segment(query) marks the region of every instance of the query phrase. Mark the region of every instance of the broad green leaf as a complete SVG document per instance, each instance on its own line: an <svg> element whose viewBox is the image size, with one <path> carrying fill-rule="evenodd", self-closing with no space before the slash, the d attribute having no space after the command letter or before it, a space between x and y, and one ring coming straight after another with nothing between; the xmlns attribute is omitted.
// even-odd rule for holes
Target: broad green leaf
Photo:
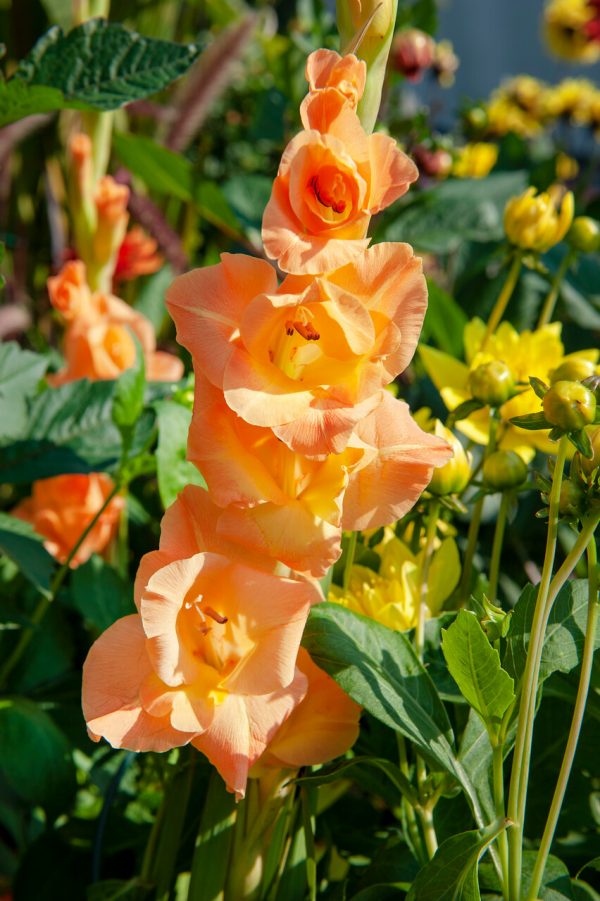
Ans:
<svg viewBox="0 0 600 901"><path fill-rule="evenodd" d="M407 896L407 901L480 901L480 895L478 877L478 861L484 851L498 833L500 829L492 829L482 832L475 830L453 836L441 844L431 861L419 872Z"/></svg>
<svg viewBox="0 0 600 901"><path fill-rule="evenodd" d="M419 250L437 253L447 253L456 251L464 241L485 242L504 239L503 214L505 205L509 198L522 192L528 183L525 171L492 174L482 179L461 179L451 180L422 192L397 213L392 221L388 217L377 233L378 239L389 241L407 241Z"/></svg>
<svg viewBox="0 0 600 901"><path fill-rule="evenodd" d="M236 215L243 224L259 233L260 231L263 213L272 189L272 179L262 175L235 175L223 184L223 192L225 197Z"/></svg>
<svg viewBox="0 0 600 901"><path fill-rule="evenodd" d="M444 707L431 680L406 636L333 603L324 602L312 608L302 642L317 664L336 680L349 696L385 725L409 738L421 751L424 757L451 774L460 782L474 807L477 818L481 821L481 813L474 789L453 750L453 733Z"/></svg>
<svg viewBox="0 0 600 901"><path fill-rule="evenodd" d="M97 555L93 555L89 560L75 569L71 578L69 590L70 604L81 614L83 618L100 632L105 630L119 618L135 612L135 607L133 603L131 587L126 584L116 570Z"/></svg>
<svg viewBox="0 0 600 901"><path fill-rule="evenodd" d="M157 474L160 497L165 509L172 504L181 490L189 483L206 487L206 482L195 466L186 459L188 434L192 415L189 409L173 401L165 400L156 404L158 428L158 442L156 452Z"/></svg>
<svg viewBox="0 0 600 901"><path fill-rule="evenodd" d="M132 335L136 349L136 359L134 365L125 370L116 381L113 402L112 418L114 422L123 435L130 435L135 424L140 418L144 404L145 372L145 365L143 352L139 340Z"/></svg>
<svg viewBox="0 0 600 901"><path fill-rule="evenodd" d="M31 115L51 112L66 106L62 93L54 88L35 85L29 85L16 77L8 81L0 81L0 127Z"/></svg>
<svg viewBox="0 0 600 901"><path fill-rule="evenodd" d="M571 886L571 882L567 866L557 857L550 855L547 861L538 897L543 901L571 901L574 897ZM525 850L523 854L522 879L523 896L526 898L537 857L537 852Z"/></svg>
<svg viewBox="0 0 600 901"><path fill-rule="evenodd" d="M55 565L55 560L44 547L42 537L36 533L30 524L6 513L0 513L0 552L12 559L27 579L43 594L50 595L51 580Z"/></svg>
<svg viewBox="0 0 600 901"><path fill-rule="evenodd" d="M40 805L54 814L68 810L70 801L75 789L75 770L68 741L49 716L36 704L24 698L8 698L0 701L0 768L11 787L19 796L35 805Z"/></svg>
<svg viewBox="0 0 600 901"><path fill-rule="evenodd" d="M230 869L229 857L236 818L236 807L235 796L227 791L221 777L214 771L210 778L209 787L201 819L192 862L188 897L188 901L222 901L223 891Z"/></svg>
<svg viewBox="0 0 600 901"><path fill-rule="evenodd" d="M63 473L99 471L113 465L121 456L122 442L121 435L112 420L112 400L115 388L115 382L80 380L45 391L29 402L27 430L14 443L0 448L0 482L29 482ZM150 411L145 411L135 431L132 452L144 446L153 432L154 414Z"/></svg>
<svg viewBox="0 0 600 901"><path fill-rule="evenodd" d="M514 682L510 675L502 668L498 651L493 648L483 631L475 615L469 611L461 610L450 627L443 632L442 649L450 672L470 706L479 714L487 726L494 732L499 728L503 715L514 699Z"/></svg>
<svg viewBox="0 0 600 901"><path fill-rule="evenodd" d="M165 265L158 271L146 279L143 283L135 301L135 308L151 322L157 335L159 335L165 323L167 316L165 300L165 292L175 277L173 271L169 265Z"/></svg>
<svg viewBox="0 0 600 901"><path fill-rule="evenodd" d="M185 202L191 201L193 193L193 176L191 163L182 156L159 144L149 137L118 132L113 137L115 151L122 163L150 189L159 193L175 197Z"/></svg>
<svg viewBox="0 0 600 901"><path fill-rule="evenodd" d="M51 23L60 26L63 30L67 30L72 26L73 20L73 5L72 0L41 0L42 4Z"/></svg>
<svg viewBox="0 0 600 901"><path fill-rule="evenodd" d="M200 214L209 222L222 230L235 236L243 234L240 222L231 207L224 193L216 183L207 181L198 183L195 189L193 200Z"/></svg>
<svg viewBox="0 0 600 901"><path fill-rule="evenodd" d="M452 297L432 280L428 278L428 305L423 326L421 340L432 337L439 348L457 359L463 359L463 332L468 320L462 309Z"/></svg>
<svg viewBox="0 0 600 901"><path fill-rule="evenodd" d="M14 342L0 343L0 443L16 438L27 425L27 410L26 399L36 393L38 384L43 377L48 366L48 359L39 355L22 349Z"/></svg>
<svg viewBox="0 0 600 901"><path fill-rule="evenodd" d="M588 580L573 580L565 585L556 598L550 616L543 647L540 674L540 681L544 681L554 672L568 673L578 665L582 656L587 617L588 595ZM528 584L523 591L513 611L503 663L504 667L514 677L516 682L520 680L524 671L538 588ZM596 647L600 647L600 626L595 641Z"/></svg>
<svg viewBox="0 0 600 901"><path fill-rule="evenodd" d="M493 797L492 774L493 753L487 730L482 720L475 710L471 709L461 740L459 748L459 759L468 774L475 789L482 809L486 817L486 821L491 822L495 816L495 806Z"/></svg>
<svg viewBox="0 0 600 901"><path fill-rule="evenodd" d="M380 770L399 791L415 806L419 803L418 798L410 782L397 767L389 761L382 758L377 758L369 756L362 756L342 761L332 767L328 767L310 775L301 777L293 781L299 784L310 784L316 786L329 783L351 775L351 770L372 766Z"/></svg>

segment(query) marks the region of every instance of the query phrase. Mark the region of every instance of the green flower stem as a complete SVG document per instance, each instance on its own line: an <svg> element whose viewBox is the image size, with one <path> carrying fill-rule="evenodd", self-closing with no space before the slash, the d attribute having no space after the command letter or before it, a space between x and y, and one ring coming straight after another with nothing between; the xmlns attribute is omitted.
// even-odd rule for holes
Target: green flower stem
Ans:
<svg viewBox="0 0 600 901"><path fill-rule="evenodd" d="M537 897L550 850L567 787L575 755L587 700L592 670L599 609L597 555L595 540L593 534L587 545L589 591L587 620L580 677L569 735L551 805L538 853L527 900L534 901Z"/></svg>
<svg viewBox="0 0 600 901"><path fill-rule="evenodd" d="M547 537L543 571L538 593L522 685L517 728L510 783L507 814L513 825L509 834L509 901L519 901L521 892L522 852L525 804L528 780L528 773L538 680L545 629L545 610L555 557L559 516L559 502L564 468L568 447L568 438L564 435L560 441L557 460L555 465L550 499Z"/></svg>
<svg viewBox="0 0 600 901"><path fill-rule="evenodd" d="M564 256L552 282L550 290L544 301L537 325L537 330L548 324L551 320L559 293L560 287L567 272L576 255L573 250L568 250Z"/></svg>
<svg viewBox="0 0 600 901"><path fill-rule="evenodd" d="M33 637L35 630L46 614L50 606L55 599L70 569L70 565L79 549L110 503L123 486L121 482L117 481L102 506L90 521L77 540L64 563L57 571L51 584L49 593L43 595L30 619L30 624L22 634L19 641L0 670L0 689L4 686L9 675L18 663Z"/></svg>
<svg viewBox="0 0 600 901"><path fill-rule="evenodd" d="M352 568L354 561L357 543L358 533L355 531L350 533L346 554L346 559L343 574L343 586L345 590L348 590L350 582Z"/></svg>
<svg viewBox="0 0 600 901"><path fill-rule="evenodd" d="M502 289L493 309L489 319L484 337L480 350L484 350L487 343L490 337L495 331L502 319L509 301L517 284L522 264L523 255L521 251L516 251L510 268Z"/></svg>
<svg viewBox="0 0 600 901"><path fill-rule="evenodd" d="M482 495L474 505L468 532L467 543L459 592L459 596L462 602L466 602L471 578L473 560L476 550L483 508L484 498ZM490 415L489 436L488 444L484 452L481 467L487 457L495 451L497 438L498 420L493 410Z"/></svg>
<svg viewBox="0 0 600 901"><path fill-rule="evenodd" d="M504 762L504 737L502 733L497 742L493 746L493 793L496 817L498 821L504 821L505 817L504 780L503 766ZM498 851L502 874L502 890L504 899L508 898L509 887L508 883L509 863L507 830L503 829L499 834L497 838Z"/></svg>
<svg viewBox="0 0 600 901"><path fill-rule="evenodd" d="M505 490L503 492L494 535L490 565L489 586L488 593L490 603L495 604L497 596L500 562L502 549L507 519L507 515L510 502L510 492ZM506 835L503 831L502 835Z"/></svg>
<svg viewBox="0 0 600 901"><path fill-rule="evenodd" d="M402 805L405 814L408 831L412 841L413 846L421 864L424 865L428 862L428 854L418 827L415 808L410 804L406 798L402 796ZM396 735L399 759L399 767L406 779L410 781L410 769L408 763L406 745L406 740L402 734L397 731Z"/></svg>
<svg viewBox="0 0 600 901"><path fill-rule="evenodd" d="M429 505L427 520L427 529L420 574L420 579L418 619L415 635L416 652L420 660L423 661L426 616L429 608L427 602L429 574L432 558L434 541L436 536L440 507L440 502L438 498L434 498Z"/></svg>

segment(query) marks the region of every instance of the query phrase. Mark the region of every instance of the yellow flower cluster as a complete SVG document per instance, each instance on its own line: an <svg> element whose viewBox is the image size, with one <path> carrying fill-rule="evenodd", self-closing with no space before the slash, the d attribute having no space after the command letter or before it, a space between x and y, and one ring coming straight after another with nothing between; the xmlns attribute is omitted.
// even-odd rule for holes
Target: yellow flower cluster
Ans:
<svg viewBox="0 0 600 901"><path fill-rule="evenodd" d="M390 628L402 631L416 627L418 618L424 550L414 554L404 542L399 539L388 529L383 541L377 548L382 558L379 573L360 565L352 566L349 584L346 589L333 585L330 591L329 600L375 620ZM432 554L427 581L426 599L429 616L436 616L441 610L444 603L457 586L460 576L460 561L457 545L453 538L449 537L442 540Z"/></svg>
<svg viewBox="0 0 600 901"><path fill-rule="evenodd" d="M549 453L556 453L556 444L549 440L546 431L527 431L511 424L512 417L539 412L540 401L529 384L529 377L536 377L547 383L552 382L555 374L564 364L582 360L596 365L600 352L596 349L584 350L565 356L561 336L561 323L555 322L532 331L519 332L505 320L487 340L482 351L486 328L485 323L478 317L467 323L464 333L465 364L434 348L421 345L420 355L428 375L438 389L447 408L453 410L470 397L469 376L478 366L493 360L503 361L509 368L519 392L499 408L501 422L497 441L501 449L513 449L527 462L532 458L536 449ZM456 428L477 444L484 445L488 443L490 420L489 409L483 409L456 423Z"/></svg>
<svg viewBox="0 0 600 901"><path fill-rule="evenodd" d="M591 64L600 59L600 43L594 36L594 27L597 11L588 0L549 0L544 11L544 35L551 51L560 58L573 62Z"/></svg>

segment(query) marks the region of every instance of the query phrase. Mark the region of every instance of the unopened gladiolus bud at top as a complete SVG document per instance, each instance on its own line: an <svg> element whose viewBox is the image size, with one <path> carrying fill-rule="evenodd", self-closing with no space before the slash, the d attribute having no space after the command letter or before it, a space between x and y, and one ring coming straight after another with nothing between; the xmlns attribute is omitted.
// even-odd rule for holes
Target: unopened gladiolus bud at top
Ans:
<svg viewBox="0 0 600 901"><path fill-rule="evenodd" d="M34 482L31 497L24 500L12 511L13 515L32 524L35 530L45 538L44 546L60 563L64 563L85 529L104 504L114 486L109 476L99 473L62 475ZM94 553L103 553L116 533L120 516L126 504L123 497L116 495L110 502L77 551L71 562L73 568L82 564Z"/></svg>
<svg viewBox="0 0 600 901"><path fill-rule="evenodd" d="M504 214L504 226L509 241L520 249L543 253L547 251L565 237L572 223L574 208L574 200L572 192L567 192L561 197L558 191L550 191L537 194L535 188L530 187L522 195L509 199Z"/></svg>
<svg viewBox="0 0 600 901"><path fill-rule="evenodd" d="M425 71L432 66L435 54L435 43L431 36L418 29L407 29L397 33L392 44L391 59L395 69L404 75L409 81L416 82L421 79Z"/></svg>

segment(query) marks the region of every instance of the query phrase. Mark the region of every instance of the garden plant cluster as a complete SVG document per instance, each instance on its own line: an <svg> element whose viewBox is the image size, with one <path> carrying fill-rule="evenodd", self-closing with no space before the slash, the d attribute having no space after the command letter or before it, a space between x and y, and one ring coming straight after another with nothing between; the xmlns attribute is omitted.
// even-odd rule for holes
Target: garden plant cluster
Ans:
<svg viewBox="0 0 600 901"><path fill-rule="evenodd" d="M437 0L338 0L335 12L319 0L246 5L243 1L31 0L0 9L4 69L0 83L0 901L593 901L600 898L600 698L597 531L600 520L600 87L578 75L551 86L527 73L512 75L487 97L465 100L443 133L437 123L461 60L438 30ZM548 53L581 67L600 61L599 0L544 0L539 31Z"/></svg>

